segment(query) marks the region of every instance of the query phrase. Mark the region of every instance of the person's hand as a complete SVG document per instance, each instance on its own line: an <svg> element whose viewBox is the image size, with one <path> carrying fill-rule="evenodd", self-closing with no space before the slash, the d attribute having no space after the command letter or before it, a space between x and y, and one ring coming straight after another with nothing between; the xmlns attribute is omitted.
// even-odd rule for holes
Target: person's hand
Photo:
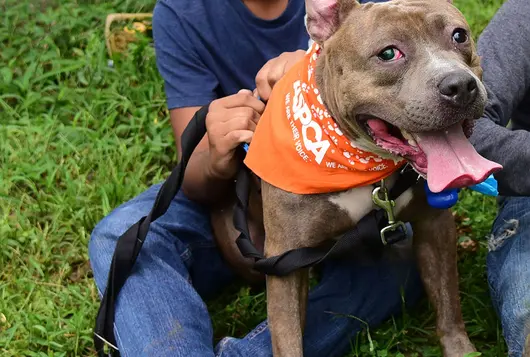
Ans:
<svg viewBox="0 0 530 357"><path fill-rule="evenodd" d="M266 101L269 99L272 89L278 80L296 63L304 57L306 51L302 50L298 50L294 52L284 52L279 56L268 61L261 69L256 76L256 91L262 101Z"/></svg>
<svg viewBox="0 0 530 357"><path fill-rule="evenodd" d="M238 159L235 155L236 148L242 143L250 143L258 121L266 105L254 96L251 90L241 90L236 94L215 100L210 104L208 113L206 119L206 126L209 143L209 164L207 168L209 176L220 179L230 179L235 176L239 164Z"/></svg>

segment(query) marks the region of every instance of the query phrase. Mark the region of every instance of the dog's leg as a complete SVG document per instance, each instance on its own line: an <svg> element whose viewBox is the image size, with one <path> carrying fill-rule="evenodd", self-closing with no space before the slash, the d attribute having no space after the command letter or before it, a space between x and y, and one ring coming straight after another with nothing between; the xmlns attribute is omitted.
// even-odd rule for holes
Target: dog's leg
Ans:
<svg viewBox="0 0 530 357"><path fill-rule="evenodd" d="M329 239L334 237L343 232L353 225L353 221L347 210L341 209L340 205L332 201L328 195L297 195L276 188L262 181L263 212L263 221L266 236L264 250L264 256L269 257L279 255L289 250L304 247L314 247ZM267 308L269 327L272 339L272 348L274 357L303 357L303 337L309 288L309 269L302 269L285 276L267 276L266 280L267 290ZM370 209L371 199L370 190L364 190L360 196L347 196L359 200L362 196L367 203L366 212Z"/></svg>
<svg viewBox="0 0 530 357"><path fill-rule="evenodd" d="M462 357L466 353L476 351L466 332L462 316L458 284L456 230L454 219L449 210L433 211L429 218L413 223L415 247L420 271L428 296L436 311L437 319L437 330L445 357Z"/></svg>
<svg viewBox="0 0 530 357"><path fill-rule="evenodd" d="M304 269L295 272L287 276L283 277L267 276L267 308L269 327L271 333L273 352L274 357L303 357L303 333L305 321L308 290L308 271Z"/></svg>
<svg viewBox="0 0 530 357"><path fill-rule="evenodd" d="M300 269L286 276L277 276L267 275L266 280L268 321L272 342L273 357L303 357L303 332L305 320L309 282L309 276L308 269ZM301 231L299 222L290 214L282 191L275 189L268 185L264 185L264 224L266 235L264 250L264 256L269 257L279 255L285 252L308 244L307 234Z"/></svg>

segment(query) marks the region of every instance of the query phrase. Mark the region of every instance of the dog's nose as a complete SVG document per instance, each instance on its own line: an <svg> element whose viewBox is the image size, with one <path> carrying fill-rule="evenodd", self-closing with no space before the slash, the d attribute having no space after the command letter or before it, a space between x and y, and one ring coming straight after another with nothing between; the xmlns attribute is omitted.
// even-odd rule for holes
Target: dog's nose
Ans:
<svg viewBox="0 0 530 357"><path fill-rule="evenodd" d="M443 98L456 106L462 107L471 103L477 96L477 92L478 92L476 79L469 73L463 70L453 72L444 77L439 83L438 86L440 92Z"/></svg>

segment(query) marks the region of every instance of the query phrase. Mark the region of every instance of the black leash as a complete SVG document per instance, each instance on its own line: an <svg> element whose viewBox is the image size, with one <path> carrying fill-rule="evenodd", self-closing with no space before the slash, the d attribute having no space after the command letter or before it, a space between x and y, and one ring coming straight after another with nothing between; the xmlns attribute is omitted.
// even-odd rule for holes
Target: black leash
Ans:
<svg viewBox="0 0 530 357"><path fill-rule="evenodd" d="M94 334L94 344L99 357L120 357L114 334L115 310L116 299L132 270L145 239L151 223L166 212L171 202L181 187L186 166L194 150L206 133L205 121L209 106L207 105L198 110L182 134L182 158L158 192L155 202L149 214L130 227L118 240L111 264L106 287L97 316ZM354 229L346 233L328 250L307 247L289 251L279 256L266 258L256 249L251 240L248 228L247 215L251 173L244 165L237 175L236 190L237 200L234 215L234 226L241 233L236 242L242 254L255 259L255 269L269 275L285 275L297 269L315 265L326 259L344 257L361 242L377 249L387 244L392 244L406 238L406 232L402 229L393 230L382 240L380 236L381 229L390 224L384 210L374 210L360 220ZM418 175L412 170L404 170L389 194L389 198L394 200L417 181Z"/></svg>
<svg viewBox="0 0 530 357"><path fill-rule="evenodd" d="M206 132L205 119L210 105L206 105L196 112L194 116L182 134L182 159L173 170L168 178L163 184L157 195L155 202L149 214L141 219L127 230L118 240L111 264L106 288L97 316L94 337L94 343L99 356L119 357L119 354L114 334L115 308L116 300L122 287L130 274L145 239L151 223L166 212L172 200L180 189L184 176L186 166L195 148L202 139Z"/></svg>

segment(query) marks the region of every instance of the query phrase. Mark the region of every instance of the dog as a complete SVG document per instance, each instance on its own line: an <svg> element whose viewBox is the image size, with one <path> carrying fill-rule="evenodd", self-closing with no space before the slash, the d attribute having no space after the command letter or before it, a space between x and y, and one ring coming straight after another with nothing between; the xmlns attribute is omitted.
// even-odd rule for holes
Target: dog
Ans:
<svg viewBox="0 0 530 357"><path fill-rule="evenodd" d="M293 67L275 86L252 139L245 163L261 181L251 193L249 218L251 235L266 257L278 255L290 249L319 246L353 228L360 219L375 207L372 194L375 186L382 180L391 188L403 164L411 165L427 182L429 189L434 192L463 187L480 182L503 167L479 156L467 139L472 133L473 122L482 115L487 101L480 63L468 24L459 10L446 0L394 0L389 2L360 4L355 0L306 0L307 30L314 43L309 49L305 58ZM466 333L459 300L455 222L449 209L433 209L427 202L424 185L417 184L396 199L394 210L398 220L410 222L414 233L414 250L427 295L436 310L436 326L444 357L459 357L476 350ZM286 276L266 276L268 318L274 357L303 357L302 339L308 290L308 270L302 269ZM233 226L230 203L212 212L212 227L221 251L234 268L251 281L258 281L263 277L251 269L253 261L241 257L233 241L239 234Z"/></svg>

